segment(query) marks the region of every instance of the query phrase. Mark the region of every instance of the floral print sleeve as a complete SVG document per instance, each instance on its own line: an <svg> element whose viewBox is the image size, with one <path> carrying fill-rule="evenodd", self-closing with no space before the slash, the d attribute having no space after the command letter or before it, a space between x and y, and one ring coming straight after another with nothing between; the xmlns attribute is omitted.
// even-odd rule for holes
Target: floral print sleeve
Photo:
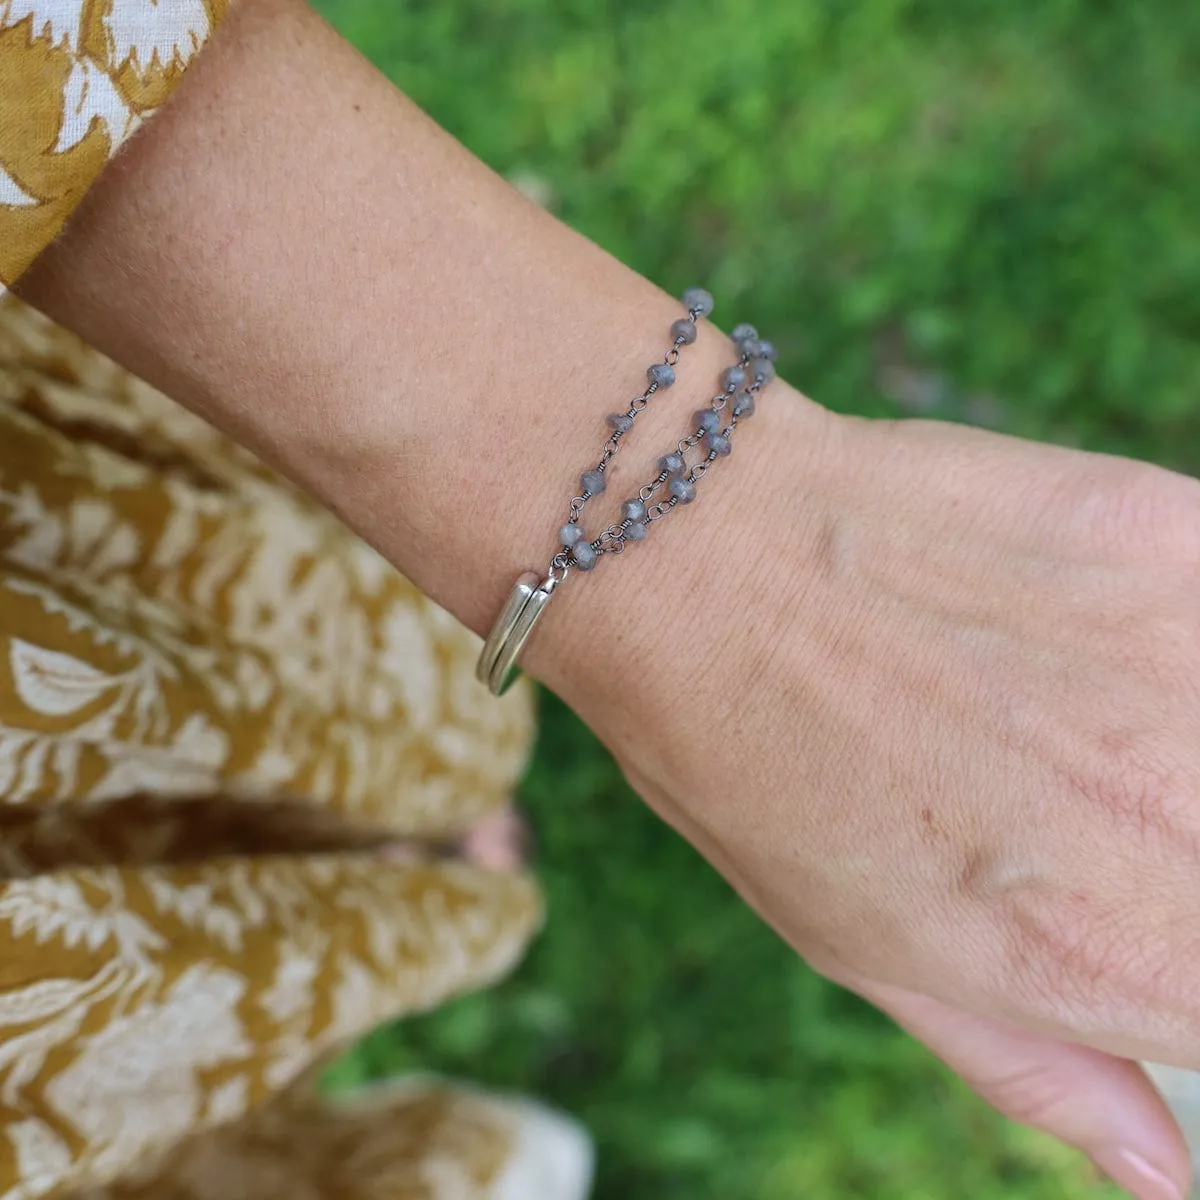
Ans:
<svg viewBox="0 0 1200 1200"><path fill-rule="evenodd" d="M497 704L472 677L479 641L331 517L239 447L10 295L0 295L0 1200L276 1200L495 1200L515 1196L583 1200L587 1143L496 1099L424 1083L339 1108L307 1084L326 1055L374 1026L495 980L515 963L540 920L540 895L529 876L486 871L454 857L464 831L510 796L532 733L532 693L520 686ZM224 15L229 0L0 0L0 293L54 238L106 163L168 97ZM546 1150L566 1171L547 1183Z"/></svg>
<svg viewBox="0 0 1200 1200"><path fill-rule="evenodd" d="M0 289L11 286L42 249L52 241L106 163L146 119L166 100L228 9L228 0L0 0Z"/></svg>

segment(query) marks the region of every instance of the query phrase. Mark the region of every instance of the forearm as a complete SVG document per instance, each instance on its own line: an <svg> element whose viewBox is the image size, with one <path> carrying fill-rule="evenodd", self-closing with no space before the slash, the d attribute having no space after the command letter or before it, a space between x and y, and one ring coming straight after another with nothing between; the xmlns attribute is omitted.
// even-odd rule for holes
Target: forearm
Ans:
<svg viewBox="0 0 1200 1200"><path fill-rule="evenodd" d="M487 627L517 572L547 562L568 500L604 438L603 417L643 388L645 366L659 357L679 304L521 196L425 117L303 5L287 0L242 0L173 99L104 174L65 233L26 277L22 290L32 301L277 465L339 514L411 578L478 631ZM554 685L568 686L584 637L611 645L632 598L687 561L687 541L713 547L713 532L755 474L735 458L706 484L702 504L645 548L563 592L528 655ZM727 343L707 327L680 363L678 385L655 400L612 470L606 510L637 490L731 357ZM791 393L755 422L773 428L817 412ZM746 456L763 454L772 434L762 428Z"/></svg>

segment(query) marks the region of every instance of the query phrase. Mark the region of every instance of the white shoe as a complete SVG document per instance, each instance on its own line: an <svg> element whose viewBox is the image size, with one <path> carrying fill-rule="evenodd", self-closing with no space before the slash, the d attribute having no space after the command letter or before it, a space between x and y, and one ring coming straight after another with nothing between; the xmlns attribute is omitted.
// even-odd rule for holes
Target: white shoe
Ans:
<svg viewBox="0 0 1200 1200"><path fill-rule="evenodd" d="M462 1102L476 1106L509 1132L513 1148L504 1166L481 1200L588 1200L593 1180L594 1154L591 1138L578 1122L540 1103L522 1096L489 1092L475 1085L422 1072L374 1082L325 1101L333 1111L378 1110L394 1102L432 1091L450 1091ZM460 1184L447 1185L446 1200L461 1194Z"/></svg>
<svg viewBox="0 0 1200 1200"><path fill-rule="evenodd" d="M512 1124L514 1142L511 1157L489 1194L488 1200L585 1200L590 1193L594 1167L594 1155L591 1140L582 1127L572 1120L534 1101L505 1097L495 1097L497 1107Z"/></svg>

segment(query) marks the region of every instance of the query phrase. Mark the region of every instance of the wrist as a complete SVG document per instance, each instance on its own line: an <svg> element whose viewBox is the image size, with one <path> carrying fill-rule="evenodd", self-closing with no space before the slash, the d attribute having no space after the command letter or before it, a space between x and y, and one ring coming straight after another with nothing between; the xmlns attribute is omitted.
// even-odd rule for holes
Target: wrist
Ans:
<svg viewBox="0 0 1200 1200"><path fill-rule="evenodd" d="M605 414L624 410L645 387L645 368L662 357L665 330L683 313L679 302L616 265L613 284L628 299L597 328L588 317L588 288L566 277L546 279L547 303L558 312L556 354L513 358L503 351L514 335L498 325L479 334L499 352L492 368L469 372L460 387L415 389L406 407L379 403L380 384L359 392L345 419L347 435L333 458L315 462L316 491L427 593L482 635L490 628L516 577L526 571L544 573L560 546L556 534L570 514L569 502L580 490L580 475L593 467L608 436ZM680 355L675 386L657 391L607 467L605 493L589 502L580 525L595 537L656 472L655 463L680 437L692 412L712 398L721 370L736 359L728 339L702 321L700 337ZM643 552L657 558L658 534L675 516L620 558L604 557L593 575L575 572L560 594L605 589ZM540 627L525 664L544 661L534 647L544 642L557 648L556 620L547 635ZM453 377L453 366L432 369ZM537 325L536 314L521 317Z"/></svg>
<svg viewBox="0 0 1200 1200"><path fill-rule="evenodd" d="M803 621L804 600L821 565L824 539L835 523L837 496L846 471L846 423L778 380L761 397L755 415L740 426L730 458L718 460L697 489L697 500L654 526L646 539L584 577L572 577L559 589L523 658L530 671L563 697L617 752L638 740L645 742L645 720L663 721L681 697L716 689L715 713L722 708L718 694L736 687L732 672L754 675L753 656L775 636L801 636L798 626L764 635L764 626ZM632 496L658 457L679 435L679 426L711 393L720 368L695 382L696 394L673 399L663 437L638 438L638 454L622 451ZM652 743L660 748L685 747L690 741L656 736ZM728 365L728 342L720 337L720 367ZM764 594L774 597L769 611L756 602Z"/></svg>

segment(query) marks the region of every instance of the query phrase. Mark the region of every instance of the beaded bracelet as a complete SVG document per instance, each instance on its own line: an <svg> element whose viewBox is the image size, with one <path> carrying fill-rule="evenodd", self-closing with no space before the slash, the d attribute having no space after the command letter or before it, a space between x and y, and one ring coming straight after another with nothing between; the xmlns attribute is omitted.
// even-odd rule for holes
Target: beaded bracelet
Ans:
<svg viewBox="0 0 1200 1200"><path fill-rule="evenodd" d="M675 383L675 370L682 348L697 340L697 320L712 313L713 297L701 288L690 288L681 297L688 313L671 324L672 345L662 360L651 365L646 372L648 384L623 413L611 413L606 419L610 432L597 465L580 476L580 494L570 500L568 521L558 530L561 548L552 558L544 575L527 570L516 582L484 646L477 665L476 677L496 695L501 695L518 675L517 660L558 585L565 580L572 568L590 572L604 555L622 553L627 543L645 540L650 526L677 506L694 501L696 484L717 458L731 454L731 436L739 421L754 414L756 396L775 376L775 349L748 324L738 325L730 336L738 352L738 361L721 372L721 390L694 417L692 430L677 443L676 449L658 459L658 476L621 505L621 521L609 525L596 539L588 540L578 520L589 499L606 491L605 471L637 417L655 393ZM689 467L686 453L702 442L707 453ZM651 504L665 486L668 497ZM721 413L729 406L728 423Z"/></svg>

